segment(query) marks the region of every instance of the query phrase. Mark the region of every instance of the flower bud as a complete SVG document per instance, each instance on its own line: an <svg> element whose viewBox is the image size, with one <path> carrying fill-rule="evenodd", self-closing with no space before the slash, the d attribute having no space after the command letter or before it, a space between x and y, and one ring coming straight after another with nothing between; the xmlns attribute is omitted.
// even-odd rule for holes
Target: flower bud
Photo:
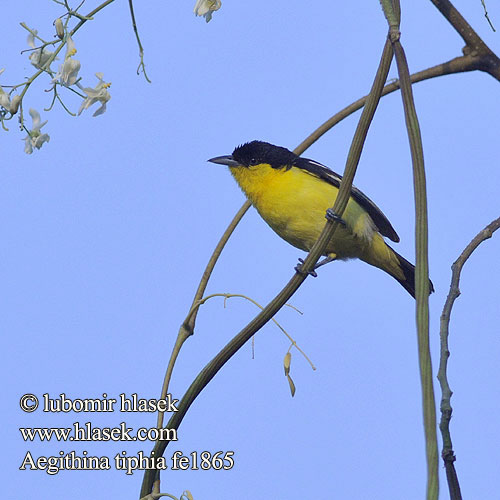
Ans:
<svg viewBox="0 0 500 500"><path fill-rule="evenodd" d="M15 95L12 99L10 105L9 110L12 115L15 115L17 112L22 99L20 95Z"/></svg>
<svg viewBox="0 0 500 500"><path fill-rule="evenodd" d="M57 18L55 22L56 33L60 40L61 39L62 40L64 36L64 29L62 21L60 18Z"/></svg>
<svg viewBox="0 0 500 500"><path fill-rule="evenodd" d="M290 371L291 359L291 353L289 352L287 352L284 359L284 367L285 375L288 376Z"/></svg>
<svg viewBox="0 0 500 500"><path fill-rule="evenodd" d="M9 110L10 106L10 101L9 96L0 88L0 106L8 110Z"/></svg>

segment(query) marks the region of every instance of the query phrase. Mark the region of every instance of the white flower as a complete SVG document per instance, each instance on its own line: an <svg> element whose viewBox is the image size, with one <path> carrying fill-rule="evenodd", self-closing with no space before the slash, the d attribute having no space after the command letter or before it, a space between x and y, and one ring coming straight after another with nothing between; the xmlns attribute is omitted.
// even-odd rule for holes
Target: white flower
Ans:
<svg viewBox="0 0 500 500"><path fill-rule="evenodd" d="M107 90L111 84L103 81L103 73L96 73L96 76L99 80L99 82L94 89L90 88L86 88L80 87L87 95L87 96L82 103L79 110L78 115L80 115L84 109L88 108L92 105L97 102L101 102L101 106L94 112L93 116L97 116L104 113L106 110L106 104L111 98L111 96Z"/></svg>
<svg viewBox="0 0 500 500"><path fill-rule="evenodd" d="M212 16L212 12L220 9L221 5L221 0L197 0L196 4L194 8L194 12L196 16L204 16L207 22L211 21Z"/></svg>
<svg viewBox="0 0 500 500"><path fill-rule="evenodd" d="M29 58L32 65L41 70L54 53L45 49L40 48L30 54ZM35 30L28 35L27 42L30 47L34 48L36 47L35 42L35 35L37 34L37 30Z"/></svg>
<svg viewBox="0 0 500 500"><path fill-rule="evenodd" d="M14 95L11 101L9 94L8 96L5 92L0 85L0 106L11 113L14 116L17 112L22 98L18 95ZM5 71L3 67L0 71L0 75Z"/></svg>
<svg viewBox="0 0 500 500"><path fill-rule="evenodd" d="M70 86L75 84L78 78L78 72L80 69L80 61L71 58L77 51L72 38L68 35L66 42L67 47L64 62L59 68L58 72L53 80L53 82L59 81L61 85Z"/></svg>
<svg viewBox="0 0 500 500"><path fill-rule="evenodd" d="M30 154L33 152L33 147L40 149L45 142L49 142L50 138L46 133L42 134L40 130L48 121L41 123L40 114L34 109L30 108L29 113L31 115L33 123L32 128L24 139L25 141L25 153Z"/></svg>
<svg viewBox="0 0 500 500"><path fill-rule="evenodd" d="M0 106L1 106L7 110L9 110L11 104L10 99L8 93L7 95L1 86L0 87ZM1 68L3 69L0 69L0 76L5 70L5 68Z"/></svg>

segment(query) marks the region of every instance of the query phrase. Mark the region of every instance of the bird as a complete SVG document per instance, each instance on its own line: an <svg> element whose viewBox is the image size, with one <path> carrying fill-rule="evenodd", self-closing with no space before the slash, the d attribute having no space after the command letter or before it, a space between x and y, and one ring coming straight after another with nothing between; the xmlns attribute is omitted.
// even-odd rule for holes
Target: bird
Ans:
<svg viewBox="0 0 500 500"><path fill-rule="evenodd" d="M341 219L330 208L336 199L342 177L321 163L297 155L286 148L255 140L236 147L231 155L217 156L207 161L227 166L240 188L265 222L285 241L297 248L309 253L325 225L325 218L340 222L334 235L327 245L324 252L325 258L316 264L315 269L331 261L357 258L384 271L397 280L411 296L415 298L415 267L386 243L384 237L397 244L400 238L385 215L362 191L352 186L349 201ZM429 279L429 294L435 290ZM301 271L300 263L296 270Z"/></svg>

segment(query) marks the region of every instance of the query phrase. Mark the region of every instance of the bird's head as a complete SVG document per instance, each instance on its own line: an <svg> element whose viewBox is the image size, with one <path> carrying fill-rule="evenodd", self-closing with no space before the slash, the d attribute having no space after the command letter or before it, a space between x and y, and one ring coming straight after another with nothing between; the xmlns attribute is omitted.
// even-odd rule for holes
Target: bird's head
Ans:
<svg viewBox="0 0 500 500"><path fill-rule="evenodd" d="M246 168L259 165L269 165L273 168L281 168L286 167L290 168L298 157L286 148L277 146L266 142L256 140L236 147L232 154L209 159L210 162L225 165L234 168L242 167Z"/></svg>

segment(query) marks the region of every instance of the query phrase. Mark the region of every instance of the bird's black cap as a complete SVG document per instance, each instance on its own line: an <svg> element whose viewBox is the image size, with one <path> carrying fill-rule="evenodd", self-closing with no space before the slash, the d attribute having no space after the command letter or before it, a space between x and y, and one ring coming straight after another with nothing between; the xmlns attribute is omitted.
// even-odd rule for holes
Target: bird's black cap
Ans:
<svg viewBox="0 0 500 500"><path fill-rule="evenodd" d="M265 142L256 140L239 146L232 152L232 158L241 165L246 167L263 163L269 164L274 168L280 168L284 166L291 167L294 163L298 156L286 148L278 146Z"/></svg>
<svg viewBox="0 0 500 500"><path fill-rule="evenodd" d="M269 164L273 168L291 168L300 158L295 154L286 148L274 145L266 142L254 140L239 146L233 151L232 155L226 155L212 158L208 160L213 163L226 165L230 167L242 166L247 167L260 164Z"/></svg>

